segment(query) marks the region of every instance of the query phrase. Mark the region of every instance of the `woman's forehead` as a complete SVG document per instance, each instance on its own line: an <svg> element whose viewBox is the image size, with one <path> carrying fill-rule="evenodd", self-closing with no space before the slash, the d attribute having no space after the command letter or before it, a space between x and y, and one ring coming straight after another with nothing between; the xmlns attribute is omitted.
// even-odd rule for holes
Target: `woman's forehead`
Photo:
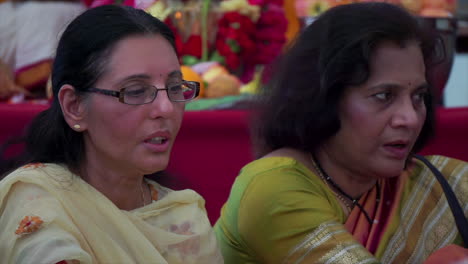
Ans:
<svg viewBox="0 0 468 264"><path fill-rule="evenodd" d="M160 35L153 35L149 36L143 35L141 36L133 36L120 40L112 51L109 57L106 74L103 78L109 79L114 82L118 82L131 76L145 76L152 80L165 80L169 78L177 78L183 76L180 72L180 65L176 54L171 44L165 38Z"/></svg>

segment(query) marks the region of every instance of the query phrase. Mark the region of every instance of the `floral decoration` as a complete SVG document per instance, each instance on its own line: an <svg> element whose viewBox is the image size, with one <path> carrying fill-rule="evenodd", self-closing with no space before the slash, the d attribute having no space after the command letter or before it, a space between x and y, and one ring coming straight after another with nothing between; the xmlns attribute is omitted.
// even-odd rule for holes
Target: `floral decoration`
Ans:
<svg viewBox="0 0 468 264"><path fill-rule="evenodd" d="M222 64L232 73L238 76L245 83L251 80L258 65L268 65L279 55L286 41L287 20L284 13L282 0L226 0L222 1L188 1L185 6L195 2L201 5L206 2L210 2L209 7L210 11L207 25L208 35L206 40L203 39L203 29L196 29L203 25L203 21L195 21L180 24L173 16L169 16L165 21L173 30L176 35L177 51L182 59L182 63L189 66L204 61L216 61ZM208 44L207 54L204 54L203 47L204 40ZM186 27L190 27L189 32L192 32L188 37L183 35L188 31ZM186 12L182 12L182 16L186 16Z"/></svg>
<svg viewBox="0 0 468 264"><path fill-rule="evenodd" d="M38 216L25 216L21 221L16 231L15 232L16 235L22 235L31 233L38 230L42 225L43 224L43 220Z"/></svg>
<svg viewBox="0 0 468 264"><path fill-rule="evenodd" d="M218 32L216 40L216 51L225 58L225 63L228 68L235 71L240 65L242 59L246 59L254 54L256 50L255 35L255 25L250 18L237 12L232 11L225 13L218 23Z"/></svg>
<svg viewBox="0 0 468 264"><path fill-rule="evenodd" d="M245 66L244 73L241 77L243 81L248 81L252 79L255 71L261 66L271 64L276 57L280 54L287 40L286 35L288 24L282 5L282 1L274 0L267 1L267 0L260 1L256 0L258 2L263 2L261 15L256 25L256 29L255 38L256 48L253 56L249 57Z"/></svg>
<svg viewBox="0 0 468 264"><path fill-rule="evenodd" d="M263 69L264 65L269 65L282 51L287 40L286 35L288 23L283 5L283 0L82 0L87 2L89 6L96 6L106 4L123 4L145 9L149 13L165 22L174 31L176 49L183 65L191 66L204 62L217 62L228 70L230 74L239 78L240 82L246 84L253 80L256 72Z"/></svg>
<svg viewBox="0 0 468 264"><path fill-rule="evenodd" d="M452 17L455 10L456 0L296 0L296 12L299 17L317 16L332 7L339 5L360 2L382 1L401 6L416 15L431 17Z"/></svg>

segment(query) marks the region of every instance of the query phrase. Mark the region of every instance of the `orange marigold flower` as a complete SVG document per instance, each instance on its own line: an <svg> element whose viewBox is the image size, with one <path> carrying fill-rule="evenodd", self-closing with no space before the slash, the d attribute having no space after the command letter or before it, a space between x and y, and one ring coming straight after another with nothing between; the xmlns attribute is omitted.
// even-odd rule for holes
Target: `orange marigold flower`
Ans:
<svg viewBox="0 0 468 264"><path fill-rule="evenodd" d="M16 231L15 230L15 234L19 235L31 233L37 230L41 227L43 222L41 218L38 216L25 216L21 221Z"/></svg>

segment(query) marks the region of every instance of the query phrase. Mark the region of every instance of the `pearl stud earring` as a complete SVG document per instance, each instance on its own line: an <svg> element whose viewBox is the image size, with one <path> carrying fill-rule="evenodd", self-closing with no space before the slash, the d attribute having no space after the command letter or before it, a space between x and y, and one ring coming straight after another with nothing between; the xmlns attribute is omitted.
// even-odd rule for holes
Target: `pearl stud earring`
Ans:
<svg viewBox="0 0 468 264"><path fill-rule="evenodd" d="M81 128L82 127L78 124L76 124L72 127L76 130L80 130Z"/></svg>

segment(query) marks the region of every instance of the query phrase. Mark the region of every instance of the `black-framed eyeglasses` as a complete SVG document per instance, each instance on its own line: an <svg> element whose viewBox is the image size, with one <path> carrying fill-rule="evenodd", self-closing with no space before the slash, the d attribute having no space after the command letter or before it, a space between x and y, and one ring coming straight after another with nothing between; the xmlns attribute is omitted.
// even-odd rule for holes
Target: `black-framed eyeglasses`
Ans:
<svg viewBox="0 0 468 264"><path fill-rule="evenodd" d="M132 105L136 105L147 104L153 102L157 96L158 91L165 90L167 93L169 100L173 102L186 102L195 98L199 95L200 87L200 83L193 81L185 81L185 80L179 83L166 88L158 88L152 85L146 84L135 84L122 88L118 91L95 88L89 88L86 92L94 92L109 96L117 97L121 103Z"/></svg>

